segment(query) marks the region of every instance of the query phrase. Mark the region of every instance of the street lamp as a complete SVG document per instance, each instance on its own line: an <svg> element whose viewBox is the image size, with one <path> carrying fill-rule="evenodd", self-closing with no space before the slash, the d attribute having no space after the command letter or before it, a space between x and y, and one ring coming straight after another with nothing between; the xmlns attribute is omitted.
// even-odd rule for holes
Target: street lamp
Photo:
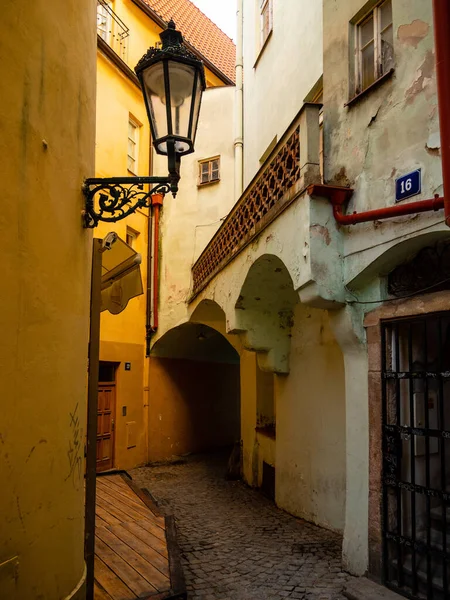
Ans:
<svg viewBox="0 0 450 600"><path fill-rule="evenodd" d="M170 21L167 29L160 34L162 44L160 48L151 47L136 65L135 70L142 88L154 146L157 153L168 157L168 177L130 177L90 178L85 181L83 189L85 197L84 226L94 228L100 221L115 222L128 216L140 208L150 206L152 194L171 192L175 198L178 189L180 162L181 157L193 152L200 108L202 94L206 86L203 63L185 47L181 33L176 30L174 21ZM150 189L144 189L148 184Z"/></svg>

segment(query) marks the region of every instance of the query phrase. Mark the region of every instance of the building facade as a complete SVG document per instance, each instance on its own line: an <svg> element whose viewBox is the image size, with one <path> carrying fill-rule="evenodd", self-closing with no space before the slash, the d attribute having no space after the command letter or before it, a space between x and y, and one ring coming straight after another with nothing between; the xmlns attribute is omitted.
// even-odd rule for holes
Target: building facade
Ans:
<svg viewBox="0 0 450 600"><path fill-rule="evenodd" d="M442 593L450 577L446 561L447 452L446 363L448 304L447 246L448 234L442 209L442 179L432 2L337 2L324 0L323 6L305 2L280 3L275 0L258 3L245 0L238 4L244 38L237 43L244 56L243 126L244 140L243 193L192 267L192 291L187 300L189 321L177 327L177 344L181 344L183 328L209 326L229 341L240 356L240 429L243 479L272 493L278 505L293 514L343 533L343 566L355 575L366 573L411 596ZM425 200L429 210L419 213L402 206ZM364 213L394 207L405 216ZM211 342L209 359L219 360Z"/></svg>
<svg viewBox="0 0 450 600"><path fill-rule="evenodd" d="M169 0L97 0L97 88L96 177L167 175L167 159L156 156L151 146L150 129L140 86L133 69L148 47L160 43L159 35L173 17L191 50L204 61L207 89L204 96L195 154L182 160L180 189L176 199L166 197L163 204L151 210L141 209L118 223L100 223L95 233L101 238L113 230L141 256L141 273L144 293L132 299L120 314L102 313L99 376L101 399L106 395L112 399L108 406L108 419L102 419L102 430L98 432L98 470L131 468L147 463L149 456L149 423L159 416L160 393L151 394L149 379L149 357L150 339L156 340L161 326L181 319L187 311L180 311L176 299L188 292L190 284L190 269L194 256L206 243L205 231L211 232L210 222L219 222L232 204L216 184L220 180L233 180L233 140L226 127L232 128L233 112L234 43L188 0ZM159 429L151 434L151 447L159 447ZM165 266L168 254L173 262L170 270ZM183 233L192 226L193 237L187 237ZM197 223L206 224L206 228L194 228ZM193 219L195 213L201 221Z"/></svg>
<svg viewBox="0 0 450 600"><path fill-rule="evenodd" d="M446 261L448 233L442 210L347 226L337 225L336 268L340 270L346 305L345 312L356 342L343 347L346 367L347 447L347 543L354 535L360 542L360 573L367 567L371 575L416 598L421 593L438 597L449 580L448 566L438 552L445 548L447 473L447 384L445 379L447 320ZM324 2L324 66L323 91L325 182L331 185L347 186L354 190L345 210L350 214L443 196L432 2L403 3L389 0L382 3ZM351 337L349 325L338 325L344 338ZM353 565L352 548L347 544L343 554Z"/></svg>
<svg viewBox="0 0 450 600"><path fill-rule="evenodd" d="M95 91L95 2L90 0L59 2L45 0L32 3L8 2L2 6L1 64L0 141L0 171L4 185L0 231L5 250L1 265L1 299L0 383L2 404L0 423L0 468L2 491L0 498L2 521L0 541L0 597L10 600L41 598L48 600L85 598L84 529L84 440L86 431L87 360L92 233L84 229L81 215L84 200L82 192L83 181L94 174Z"/></svg>

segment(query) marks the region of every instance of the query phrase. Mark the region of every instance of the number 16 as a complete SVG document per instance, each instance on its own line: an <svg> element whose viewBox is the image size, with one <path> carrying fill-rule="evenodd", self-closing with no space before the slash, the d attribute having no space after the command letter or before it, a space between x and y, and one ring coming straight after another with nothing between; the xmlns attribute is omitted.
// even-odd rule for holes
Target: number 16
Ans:
<svg viewBox="0 0 450 600"><path fill-rule="evenodd" d="M401 191L402 195L403 193L411 191L412 187L412 180L413 179L409 178L405 181L401 181Z"/></svg>

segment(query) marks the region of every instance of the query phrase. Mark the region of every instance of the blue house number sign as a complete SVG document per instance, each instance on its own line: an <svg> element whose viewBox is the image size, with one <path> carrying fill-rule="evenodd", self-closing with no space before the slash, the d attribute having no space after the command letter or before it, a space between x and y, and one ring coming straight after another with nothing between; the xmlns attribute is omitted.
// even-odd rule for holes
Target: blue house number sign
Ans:
<svg viewBox="0 0 450 600"><path fill-rule="evenodd" d="M416 170L396 179L396 202L400 201L421 193L421 168Z"/></svg>

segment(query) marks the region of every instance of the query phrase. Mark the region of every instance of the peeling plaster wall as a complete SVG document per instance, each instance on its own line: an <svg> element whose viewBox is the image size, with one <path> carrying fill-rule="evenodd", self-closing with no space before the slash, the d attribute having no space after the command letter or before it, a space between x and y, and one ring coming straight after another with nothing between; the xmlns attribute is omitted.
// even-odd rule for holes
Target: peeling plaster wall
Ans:
<svg viewBox="0 0 450 600"><path fill-rule="evenodd" d="M344 368L342 354L331 329L327 312L313 309L297 303L294 313L294 326L292 331L291 370L288 376L275 376L275 389L277 413L276 470L276 502L282 508L293 514L334 530L342 531L344 527L346 474L345 465L346 438L345 433L345 397Z"/></svg>
<svg viewBox="0 0 450 600"><path fill-rule="evenodd" d="M283 0L283 2L273 2L273 31L260 53L260 22L261 18L258 1L253 0L244 0L244 188L248 185L260 166L259 161L276 135L279 140L300 109L305 98L322 74L322 2L318 0Z"/></svg>
<svg viewBox="0 0 450 600"><path fill-rule="evenodd" d="M392 2L394 35L394 73L348 106L353 53L352 42L354 31L350 20L376 5L375 1L350 0L343 2L324 0L323 7L324 30L324 125L325 183L353 187L354 194L345 210L349 213L395 205L395 179L417 168L422 168L422 193L403 202L432 198L436 193L442 195L442 181L433 33L432 3L419 0L396 0ZM369 415L368 402L367 349L363 324L364 314L377 304L349 304L346 309L336 312L332 318L334 332L344 355L346 388L346 453L347 491L343 557L345 568L356 574L363 574L368 566ZM341 261L335 260L335 270L341 272L342 282L352 293L343 292L348 300L372 301L386 296L384 277L391 269L433 239L448 233L442 222L443 211L401 217L340 228L329 217L327 225L336 241Z"/></svg>
<svg viewBox="0 0 450 600"><path fill-rule="evenodd" d="M421 0L397 0L392 3L393 13L395 72L376 88L365 93L352 106L344 106L349 99L349 79L353 30L350 21L365 4L359 0L340 2L324 0L324 120L325 183L354 187L355 192L347 208L347 212L368 210L393 205L395 201L395 178L418 168L422 168L422 193L411 200L431 199L435 193L442 194L442 183L432 15L432 3ZM345 265L344 278L348 283L366 266L389 247L390 240L442 221L443 211L393 219L388 221L363 224L343 229ZM374 245L378 246L366 253L364 249Z"/></svg>
<svg viewBox="0 0 450 600"><path fill-rule="evenodd" d="M0 176L3 183L0 224L0 235L3 250L0 265L0 396L1 400L0 429L1 522L0 549L0 598L7 600L80 600L85 597L84 530L84 442L86 431L87 363L92 232L82 228L81 213L83 204L82 181L94 173L95 95L95 0L37 0L31 3L17 0L2 2L0 49L0 156Z"/></svg>

